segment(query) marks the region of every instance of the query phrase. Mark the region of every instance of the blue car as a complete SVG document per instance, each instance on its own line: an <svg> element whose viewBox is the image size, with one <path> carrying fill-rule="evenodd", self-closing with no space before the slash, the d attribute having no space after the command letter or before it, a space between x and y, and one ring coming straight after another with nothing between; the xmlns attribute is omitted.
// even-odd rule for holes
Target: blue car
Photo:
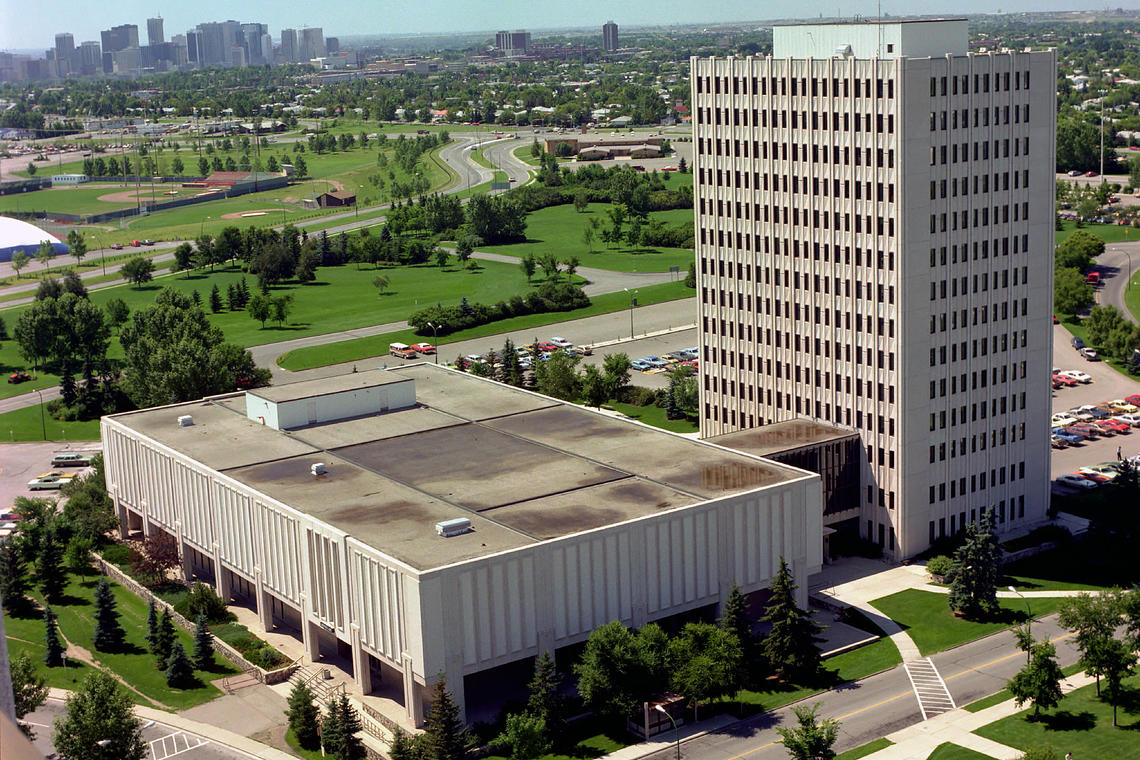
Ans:
<svg viewBox="0 0 1140 760"><path fill-rule="evenodd" d="M631 362L631 368L642 372L648 371L653 366L643 359L638 359Z"/></svg>
<svg viewBox="0 0 1140 760"><path fill-rule="evenodd" d="M1061 429L1054 431L1052 435L1065 441L1069 445L1073 445L1081 443L1084 439L1081 435Z"/></svg>

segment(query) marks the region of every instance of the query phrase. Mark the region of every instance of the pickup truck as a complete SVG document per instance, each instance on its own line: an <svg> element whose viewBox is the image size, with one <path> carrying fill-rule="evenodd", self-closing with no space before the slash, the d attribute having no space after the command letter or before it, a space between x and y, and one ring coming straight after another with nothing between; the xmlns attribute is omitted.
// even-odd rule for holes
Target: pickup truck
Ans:
<svg viewBox="0 0 1140 760"><path fill-rule="evenodd" d="M406 344L400 343L391 343L389 349L390 355L398 358L407 359L413 359L418 356L417 352L412 348Z"/></svg>

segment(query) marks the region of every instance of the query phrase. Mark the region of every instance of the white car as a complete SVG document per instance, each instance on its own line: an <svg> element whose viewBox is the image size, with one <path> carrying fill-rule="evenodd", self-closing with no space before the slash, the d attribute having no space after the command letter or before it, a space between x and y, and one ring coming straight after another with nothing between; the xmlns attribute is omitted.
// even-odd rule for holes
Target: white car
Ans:
<svg viewBox="0 0 1140 760"><path fill-rule="evenodd" d="M1086 373L1075 370L1069 370L1067 371L1063 371L1059 374L1069 377L1082 383L1092 383L1092 377Z"/></svg>
<svg viewBox="0 0 1140 760"><path fill-rule="evenodd" d="M551 338L549 342L559 348L569 348L573 346L573 343L569 341L562 337L556 336Z"/></svg>
<svg viewBox="0 0 1140 760"><path fill-rule="evenodd" d="M1066 412L1063 412L1052 415L1051 420L1053 426L1067 426L1078 422L1077 418L1071 414Z"/></svg>
<svg viewBox="0 0 1140 760"><path fill-rule="evenodd" d="M1134 413L1123 413L1111 418L1134 427L1140 427L1140 414Z"/></svg>
<svg viewBox="0 0 1140 760"><path fill-rule="evenodd" d="M59 490L65 482L70 482L66 479L52 476L50 477L42 477L31 480L27 484L27 488L32 491L39 490Z"/></svg>
<svg viewBox="0 0 1140 760"><path fill-rule="evenodd" d="M1079 489L1090 489L1098 487L1096 483L1088 479L1076 474L1065 474L1056 478L1055 482L1059 484Z"/></svg>

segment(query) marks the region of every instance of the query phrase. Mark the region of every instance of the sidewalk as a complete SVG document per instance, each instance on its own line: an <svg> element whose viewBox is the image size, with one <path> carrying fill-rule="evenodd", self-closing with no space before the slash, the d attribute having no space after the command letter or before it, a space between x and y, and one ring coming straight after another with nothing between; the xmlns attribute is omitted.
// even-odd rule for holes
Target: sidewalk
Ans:
<svg viewBox="0 0 1140 760"><path fill-rule="evenodd" d="M866 756L870 760L920 760L927 757L937 746L949 742L1001 760L1015 760L1023 755L1023 751L971 733L984 726L1022 711L1027 705L1020 707L1011 699L975 713L959 708L885 736L893 745ZM1094 677L1081 673L1065 679L1060 683L1065 694L1094 682Z"/></svg>

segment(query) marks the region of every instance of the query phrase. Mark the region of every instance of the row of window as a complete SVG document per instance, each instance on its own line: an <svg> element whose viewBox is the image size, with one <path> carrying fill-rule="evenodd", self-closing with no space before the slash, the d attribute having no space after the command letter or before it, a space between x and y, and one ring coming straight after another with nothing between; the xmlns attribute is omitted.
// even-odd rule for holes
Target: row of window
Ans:
<svg viewBox="0 0 1140 760"><path fill-rule="evenodd" d="M991 113L993 126L1007 125L1011 124L1011 107L1013 124L1029 123L1029 103L991 107L993 108L972 108L972 128L991 126ZM971 109L964 108L929 112L930 132L971 128Z"/></svg>
<svg viewBox="0 0 1140 760"><path fill-rule="evenodd" d="M951 264L967 263L970 259L971 248L974 261L988 259L990 252L990 240L972 241L972 246L964 243L950 245L951 259ZM993 257L1010 255L1011 250L1015 254L1028 251L1028 234L993 239ZM941 266L947 266L947 247L943 246L938 249L930 248L930 267ZM1027 273L1023 273L1023 281L1027 281ZM959 249L961 254L959 259Z"/></svg>
<svg viewBox="0 0 1140 760"><path fill-rule="evenodd" d="M851 146L808 144L774 141L769 142L751 141L751 155L749 155L749 141L734 141L734 146L737 150L735 157L810 163L818 169L829 164L839 167L854 166L893 169L895 164L895 152L893 148L878 148ZM747 178L749 172L743 172L744 182L731 183L727 180L741 175L738 169L735 173L725 170L702 167L698 170L698 179L707 186L716 178L716 187L748 187ZM754 188L761 189L762 182L760 173L755 172ZM717 141L717 145L727 147L727 141ZM778 190L779 186L774 179L773 190ZM715 155L728 155L719 151ZM787 184L786 179L783 186L786 192ZM768 190L768 185L764 184L763 189ZM743 156L738 152L743 147Z"/></svg>
<svg viewBox="0 0 1140 760"><path fill-rule="evenodd" d="M954 143L948 145L930 146L930 166L944 165L967 161L990 160L990 148L992 143L994 160L1010 157L1010 150L1011 144L1013 149L1013 157L1029 156L1029 136L1019 138L1007 138L981 141ZM970 148L972 144L972 159Z"/></svg>
<svg viewBox="0 0 1140 760"><path fill-rule="evenodd" d="M848 407L834 406L835 417L832 416L833 406L818 400L813 402L798 395L778 391L773 392L771 388L760 388L757 393L761 398L760 402L772 407L774 395L775 403L774 408L800 415L812 415L818 419L875 433L875 422L878 421L878 433L886 435L888 428L893 433L894 419L886 420L883 415L864 414L861 410L853 410ZM705 418L736 426L738 419L737 409L704 401L703 412ZM893 468L895 465L893 449L889 453L881 448L881 465ZM742 409L738 417L743 423L745 415ZM753 427L751 414L748 414L749 427ZM782 416L776 413L773 418ZM768 401L762 400L765 395Z"/></svg>
<svg viewBox="0 0 1140 760"><path fill-rule="evenodd" d="M967 95L971 93L969 74L963 74L930 78L930 96ZM1012 91L1024 89L1029 90L1030 74L1029 70L1020 70L1012 72ZM1007 72L993 73L994 92L1011 91L1011 73ZM982 74L974 73L973 78L973 93L988 93L990 89L991 75L987 73Z"/></svg>
<svg viewBox="0 0 1140 760"><path fill-rule="evenodd" d="M963 510L957 515L951 514L949 520L949 533L947 533L947 521L945 517L938 519L938 526L937 537L942 538L953 535L966 528L967 513ZM1009 504L1008 521L1025 518L1025 497L1022 493L1015 498L1009 498ZM1002 499L998 504L991 506L999 524L1003 524L1007 521L1006 508L1006 500ZM935 520L929 520L929 540L932 544L936 539L936 525ZM979 508L971 508L970 513L970 523L977 523L979 516ZM870 520L868 522L868 534L871 528ZM986 507L980 512L984 514ZM880 537L882 532L880 524Z"/></svg>
<svg viewBox="0 0 1140 760"><path fill-rule="evenodd" d="M1028 267L1024 265L1019 268L1015 266L1010 269L993 270L989 274L983 273L970 275L963 275L959 278L944 279L930 282L930 301L948 298L947 282L950 282L949 297L953 298L961 295L976 294L989 291L991 279L993 290L1010 288L1010 281L1009 272L1013 271L1012 287L1028 284ZM972 288L968 287L972 281Z"/></svg>
<svg viewBox="0 0 1140 760"><path fill-rule="evenodd" d="M953 231L961 229L980 228L988 227L991 223L990 206L980 208L966 209L960 211L930 215L930 233ZM1007 224L1011 222L1029 221L1029 205L1027 201L1019 203L1007 204L992 207L992 224ZM1012 219L1010 212L1011 206L1013 210Z"/></svg>
<svg viewBox="0 0 1140 760"><path fill-rule="evenodd" d="M1009 319L1011 311L1009 306L1012 302L1012 319L1027 315L1027 298L1000 302L1000 315L999 314L999 304L995 303L988 308L984 306L971 308L973 319L972 324L967 318L968 313L967 309L953 310L949 313L950 318L948 327L947 313L935 314L930 314L930 335L940 332L945 333L948 329L955 330L988 323L991 310L994 322Z"/></svg>
<svg viewBox="0 0 1140 760"><path fill-rule="evenodd" d="M970 190L971 177L967 176L938 180L930 180L930 200L947 198L947 192L948 184L950 197L977 195L989 193L991 185L991 174L972 175L973 191ZM994 192L1010 191L1010 172L993 173L992 188ZM1028 168L1013 172L1013 190L1025 189L1029 188L1029 175Z"/></svg>
<svg viewBox="0 0 1140 760"><path fill-rule="evenodd" d="M895 130L895 115L891 114L814 111L810 112L785 109L756 109L697 107L699 126L722 126L785 129L810 129L818 131L834 130L842 135L861 134L893 134ZM713 138L698 138L698 147L700 155L707 155L713 148ZM824 139L827 137L816 134L814 139ZM985 120L988 127L988 112ZM721 155L718 144L717 155ZM727 153L727 140L724 148Z"/></svg>
<svg viewBox="0 0 1140 760"><path fill-rule="evenodd" d="M987 419L987 406L986 401L970 403L969 408L972 415L967 419L967 405L955 406L950 409L949 423L950 428ZM995 417L1001 414L1013 413L1025 409L1026 397L1025 390L1017 394L1004 395L990 399L989 416ZM947 415L945 410L930 413L930 432L947 428ZM931 446L932 452L935 447Z"/></svg>
<svg viewBox="0 0 1140 760"><path fill-rule="evenodd" d="M872 80L868 78L830 78L825 78L785 76L776 77L724 77L696 76L695 81L697 94L728 94L739 95L763 95L796 96L809 94L814 97L872 97ZM894 79L876 78L874 92L874 97L893 99L895 90Z"/></svg>
<svg viewBox="0 0 1140 760"><path fill-rule="evenodd" d="M815 355L830 359L832 355L832 342L818 337L803 336L777 330L773 336L772 328L756 328L757 338L761 344L798 351L810 352ZM751 324L736 323L722 318L718 320L704 315L702 322L708 334L753 341L753 328ZM866 334L884 338L894 338L895 324L893 319L866 317L865 324L862 315L856 313L856 333L864 333L862 325L866 324ZM851 344L834 341L834 356L836 360L851 361ZM822 309L823 326L830 327L829 318L830 310ZM845 312L846 324L842 329L851 330L851 312ZM862 365L862 346L856 346L856 362ZM835 313L835 326L838 330L841 326L840 315L838 309ZM802 312L805 320L812 316L806 306ZM822 314L817 307L814 314L817 320ZM890 369L894 369L893 354L890 361ZM883 367L880 355L879 367ZM791 317L790 311L785 315Z"/></svg>
<svg viewBox="0 0 1140 760"><path fill-rule="evenodd" d="M841 255L841 246L834 245L834 264L848 266L852 265L852 253L854 249L854 266L859 267L874 267L880 271L895 271L895 251L867 251L859 247L843 246ZM752 264L735 263L735 277L733 271L733 262L726 263L723 259L714 259L707 256L701 257L701 274L706 275L715 273L722 278L735 279L749 282L753 282L753 269ZM832 263L832 246L827 243L813 242L808 257L808 243L803 241L803 258ZM764 284L771 284L771 269L757 265L756 270L757 283L762 271ZM800 258L800 240L794 240L791 248L793 258ZM814 290L820 292L820 275L814 275ZM795 270L793 281L798 288L800 272ZM776 274L776 284L780 283L780 275ZM823 292L829 292L825 283ZM806 283L807 273L802 273ZM839 288L837 283L835 292L839 293ZM788 275L785 270L785 282ZM995 252L997 248L995 240Z"/></svg>
<svg viewBox="0 0 1140 760"><path fill-rule="evenodd" d="M984 337L967 342L955 343L950 344L950 361L953 362L986 356L991 353L1005 352L1027 346L1027 330L1022 330L990 336L990 341ZM930 367L947 364L947 346L930 347ZM972 345L972 354L968 356L967 345ZM988 349L992 342L992 351Z"/></svg>
<svg viewBox="0 0 1140 760"><path fill-rule="evenodd" d="M992 373L992 379L989 384L994 386L1007 383L1007 373L1011 382L1026 378L1027 366L1026 361L1022 361L990 368L990 374L985 369L950 376L950 392L952 396L981 388L985 389L987 385L987 379ZM938 380L930 380L930 400L939 397L944 398L947 394L947 381L945 377ZM968 386L967 381L968 376L972 384Z"/></svg>
<svg viewBox="0 0 1140 760"><path fill-rule="evenodd" d="M771 224L781 223L795 227L810 224L813 230L831 229L835 231L874 234L881 237L895 237L895 218L847 213L843 214L814 210L810 213L805 209L782 207L772 207ZM714 244L721 248L752 251L752 241L756 241L756 252L770 253L769 237L737 231L713 230L701 226L699 237L702 246ZM778 239L772 238L772 248L779 251ZM766 212L763 221L768 223L769 219ZM770 208L765 206L765 212Z"/></svg>
<svg viewBox="0 0 1140 760"><path fill-rule="evenodd" d="M987 487L987 473L984 469L979 473L970 476L970 486L969 493L995 488L1005 485L1007 481L1007 467L990 468ZM937 501L946 501L948 490L951 498L955 498L966 495L966 476L944 483L929 486L929 503L933 505ZM1023 462L1008 465L1008 482L1012 483L1025 478L1025 466Z"/></svg>

